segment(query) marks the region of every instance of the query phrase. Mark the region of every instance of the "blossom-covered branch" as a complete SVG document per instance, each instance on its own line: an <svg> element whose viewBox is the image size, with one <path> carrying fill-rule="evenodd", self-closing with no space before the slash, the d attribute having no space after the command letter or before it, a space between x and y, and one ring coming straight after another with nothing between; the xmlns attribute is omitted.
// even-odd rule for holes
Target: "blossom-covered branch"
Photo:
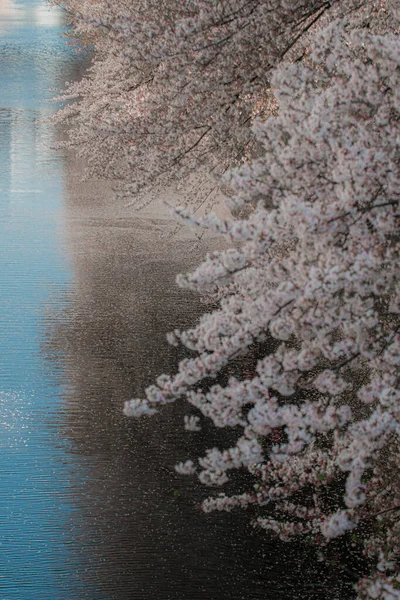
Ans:
<svg viewBox="0 0 400 600"><path fill-rule="evenodd" d="M400 194L400 77L399 10L395 3L386 3L382 10L391 10L391 31L382 27L349 27L345 18L324 26L308 49L307 61L281 63L273 73L272 82L280 113L255 123L253 130L262 149L259 156L226 175L225 180L236 192L235 203L250 202L257 206L247 219L228 222L211 215L197 220L184 210L176 210L182 220L218 232L239 243L235 248L211 254L193 273L180 277L179 284L200 292L218 291L222 297L218 309L203 315L197 326L185 332L175 331L170 339L197 352L196 357L181 361L177 375L160 377L143 398L126 403L125 414L136 416L183 397L218 427L235 427L241 431L235 446L222 450L211 448L196 462L193 457L176 468L184 474L197 473L202 482L211 486L223 486L232 470L246 468L255 478L254 488L238 495L215 494L204 502L204 510L227 510L254 505L264 508L255 524L287 540L300 534L325 542L351 531L360 531L368 557L376 557L376 571L358 582L358 598L399 598L399 525L396 509L400 502L400 380L398 372L400 361L399 208ZM209 386L209 377L218 377L234 358L254 354L254 370Z"/></svg>
<svg viewBox="0 0 400 600"><path fill-rule="evenodd" d="M75 31L95 42L96 56L90 74L63 94L70 102L58 117L71 124L70 141L86 158L91 173L120 181L125 193L135 193L156 182L163 184L197 170L213 171L233 193L232 206L250 205L249 218L222 220L211 214L197 220L183 207L174 211L181 221L227 236L235 248L210 254L194 272L180 277L178 284L201 293L216 293L220 299L218 308L204 315L192 330L172 332L169 341L186 346L197 354L181 362L176 375L163 375L139 397L126 403L125 414L132 416L151 415L164 405L185 397L197 413L184 418L185 430L199 432L203 418L240 432L232 448L209 448L201 458L190 457L176 467L181 474L196 474L204 484L220 489L235 469L246 469L254 479L254 487L232 496L214 493L202 505L206 511L258 506L261 513L254 524L284 540L304 535L323 544L350 531L361 538L367 556L375 560L376 568L357 583L358 599L399 599L400 533L397 508L400 503L400 377L400 235L400 81L399 6L397 0L296 0L286 1L262 0L112 0L67 0L75 20ZM241 358L252 365L236 377L226 377L229 364Z"/></svg>
<svg viewBox="0 0 400 600"><path fill-rule="evenodd" d="M72 125L68 143L86 158L89 172L93 175L110 178L117 182L121 191L139 202L138 193L141 189L168 183L192 172L211 172L217 177L236 161L254 152L255 137L250 125L260 106L268 113L271 109L266 101L270 84L271 69L285 58L294 59L303 54L309 32L322 22L326 14L336 10L348 10L359 3L352 0L340 3L336 0L294 0L290 3L260 0L135 0L131 2L120 0L94 2L90 0L62 0L73 14L74 34L94 42L96 50L93 67L82 82L72 85L60 98L76 99L76 103L68 106L55 117Z"/></svg>

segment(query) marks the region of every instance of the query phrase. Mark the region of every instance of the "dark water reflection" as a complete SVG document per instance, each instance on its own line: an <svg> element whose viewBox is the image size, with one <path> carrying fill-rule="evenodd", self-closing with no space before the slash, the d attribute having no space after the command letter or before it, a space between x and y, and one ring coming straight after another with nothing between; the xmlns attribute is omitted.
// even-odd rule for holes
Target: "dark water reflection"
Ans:
<svg viewBox="0 0 400 600"><path fill-rule="evenodd" d="M66 245L73 262L74 284L61 314L49 315L46 353L58 367L61 382L66 388L65 431L89 476L80 482L75 493L81 519L79 534L91 556L90 586L97 580L108 598L265 598L265 583L253 566L254 554L265 552L264 540L246 539L242 525L233 518L226 522L219 517L206 517L194 506L201 497L191 483L174 475L173 466L176 461L203 450L205 434L182 435L183 407L171 407L160 416L137 422L126 419L121 412L122 401L140 392L158 374L176 367L177 353L165 342L165 332L193 321L201 309L200 304L174 285L175 273L196 263L201 249L194 248L193 240L164 240L159 236L164 224L156 218L148 220L138 219L127 209L110 207L110 196L101 185L80 183L78 166L69 158L66 180ZM236 560L239 529L242 533L241 545L245 551L243 559Z"/></svg>
<svg viewBox="0 0 400 600"><path fill-rule="evenodd" d="M159 373L174 370L180 355L165 342L165 332L193 323L202 310L199 300L175 287L175 275L198 263L199 256L218 242L209 239L196 248L189 235L164 237L171 225L157 209L140 215L112 202L111 192L102 182L80 182L82 167L72 156L56 154L48 148L56 132L40 120L53 108L40 102L52 94L47 90L73 78L85 66L85 56L76 56L58 37L62 20L60 13L50 16L43 4L25 0L17 4L0 0L0 69L2 86L0 96L0 293L0 414L1 418L0 517L0 600L114 600L229 600L345 598L333 571L305 558L304 548L280 545L249 529L247 515L204 515L196 507L207 491L174 473L173 464L218 443L229 444L226 434L210 431L182 434L184 406L174 405L150 420L132 421L122 416L122 401L140 393Z"/></svg>

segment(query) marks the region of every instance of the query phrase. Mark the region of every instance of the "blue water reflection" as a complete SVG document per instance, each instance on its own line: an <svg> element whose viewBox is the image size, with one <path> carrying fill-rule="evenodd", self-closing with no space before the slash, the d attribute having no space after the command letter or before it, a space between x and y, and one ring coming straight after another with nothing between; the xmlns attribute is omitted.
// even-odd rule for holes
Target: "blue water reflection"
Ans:
<svg viewBox="0 0 400 600"><path fill-rule="evenodd" d="M39 597L48 600L84 597L74 576L77 564L70 550L72 505L69 501L70 466L66 460L66 441L60 442L56 416L61 400L52 373L44 369L40 351L42 335L40 325L44 308L56 302L61 290L69 285L71 277L68 261L60 251L59 235L63 196L61 156L50 149L53 134L51 126L41 120L55 108L42 102L55 94L49 89L62 85L63 73L77 58L61 37L63 12L48 7L43 3L25 1L16 3L0 0L0 316L0 516L0 597L4 600L35 600Z"/></svg>

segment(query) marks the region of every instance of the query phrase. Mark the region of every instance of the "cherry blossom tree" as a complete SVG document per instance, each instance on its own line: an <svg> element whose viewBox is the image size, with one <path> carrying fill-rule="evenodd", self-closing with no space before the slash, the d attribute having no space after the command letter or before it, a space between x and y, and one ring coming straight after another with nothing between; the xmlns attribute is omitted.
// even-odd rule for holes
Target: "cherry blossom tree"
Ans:
<svg viewBox="0 0 400 600"><path fill-rule="evenodd" d="M129 416L151 415L162 406L183 398L194 408L183 424L188 431L197 431L206 417L217 427L233 428L238 434L236 444L227 449L211 448L200 458L190 457L175 467L180 474L195 475L214 491L203 504L204 511L259 507L253 524L287 541L297 536L310 538L323 545L342 535L354 535L363 543L366 556L376 561L374 570L357 583L358 599L400 599L400 472L400 288L399 284L400 120L400 10L397 2L380 3L376 28L364 26L372 4L364 5L351 27L346 17L329 22L314 37L300 62L280 61L270 80L279 109L278 115L254 121L252 130L260 149L258 156L225 174L223 181L235 191L234 206L251 203L255 208L246 219L222 220L211 214L197 220L184 208L174 211L182 221L226 236L234 243L233 248L211 254L194 272L178 277L180 286L219 298L218 308L204 315L193 329L171 332L170 343L184 345L195 354L181 362L176 375L162 375L145 392L145 397L127 401L124 412ZM233 496L217 492L236 469L246 469L253 478L253 486ZM243 365L241 374L228 376L231 363ZM391 28L378 19L389 16Z"/></svg>
<svg viewBox="0 0 400 600"><path fill-rule="evenodd" d="M162 406L183 398L194 408L184 419L187 431L198 431L204 418L238 433L236 444L227 449L210 448L202 458L190 457L175 467L180 474L194 474L214 491L203 504L204 511L257 507L255 525L285 540L304 536L323 545L342 535L356 535L376 567L357 583L358 599L399 599L400 423L400 338L399 237L400 85L399 3L395 0L290 0L185 0L181 1L129 0L67 0L78 34L94 42L97 54L90 75L64 92L70 101L58 117L72 125L69 142L87 159L90 173L119 180L128 194L158 182L162 185L202 168L215 174L233 191L232 206L252 206L247 219L221 220L211 214L197 221L184 207L175 211L179 220L226 236L234 244L231 249L211 254L193 273L179 277L179 284L202 294L214 294L219 307L205 314L192 330L171 332L170 343L186 345L195 355L182 361L176 375L163 375L138 398L125 403L128 416L151 415ZM237 469L246 470L253 479L252 487L233 495L217 492ZM241 374L228 375L232 363Z"/></svg>
<svg viewBox="0 0 400 600"><path fill-rule="evenodd" d="M140 202L139 190L157 185L162 186L195 172L211 173L217 178L229 167L254 151L255 138L251 126L254 115L258 112L268 113L274 107L272 94L269 90L271 69L283 59L295 60L303 55L308 33L336 10L345 6L349 15L358 4L355 0L330 0L292 0L288 2L273 0L98 0L67 0L66 4L73 16L74 34L94 42L96 50L94 64L87 77L69 87L62 97L70 101L57 118L71 125L69 143L86 159L90 175L110 178L118 183L121 192Z"/></svg>

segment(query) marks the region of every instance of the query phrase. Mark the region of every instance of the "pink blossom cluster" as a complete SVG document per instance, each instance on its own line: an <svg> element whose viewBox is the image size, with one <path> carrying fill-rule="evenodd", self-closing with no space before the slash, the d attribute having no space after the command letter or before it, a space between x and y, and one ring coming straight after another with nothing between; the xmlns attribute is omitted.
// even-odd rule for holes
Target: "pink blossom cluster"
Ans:
<svg viewBox="0 0 400 600"><path fill-rule="evenodd" d="M185 429L198 432L203 419L238 431L237 442L228 449L209 448L201 458L189 458L175 467L179 473L198 476L201 482L215 489L203 504L204 511L237 509L255 505L263 512L254 524L286 540L305 535L323 544L341 535L358 535L368 557L375 560L375 570L357 584L358 599L399 600L400 420L400 207L400 12L397 0L292 1L230 0L138 1L134 3L68 0L79 33L93 38L98 52L90 75L68 89L63 98L78 100L65 108L61 116L73 124L69 140L85 155L92 173L113 177L135 192L154 180L163 182L205 167L223 176L222 181L232 192L231 207L250 206L248 217L228 220L210 214L198 219L184 206L174 211L180 221L226 236L235 247L209 254L194 272L179 276L179 286L219 298L218 308L204 314L192 329L172 332L170 342L192 349L196 356L182 360L175 375L161 375L142 397L125 402L126 416L150 415L164 405L184 397L196 413L184 419ZM230 496L216 492L236 469L246 469L255 481L246 492ZM273 90L274 110L255 119L256 108ZM228 366L253 359L240 375L225 377Z"/></svg>
<svg viewBox="0 0 400 600"><path fill-rule="evenodd" d="M94 45L96 50L93 66L81 82L71 85L62 95L63 99L72 101L55 118L72 125L68 145L72 145L86 160L89 172L93 175L112 179L121 193L138 206L147 201L138 191L164 185L182 176L202 170L218 175L254 147L255 139L250 126L257 104L262 104L269 88L271 68L285 57L302 54L303 46L301 40L315 24L323 20L328 10L339 6L339 0L293 0L289 3L272 0L122 0L49 0L67 7L71 14L74 27L73 36ZM357 4L356 0L346 0L350 7Z"/></svg>
<svg viewBox="0 0 400 600"><path fill-rule="evenodd" d="M231 497L224 495L211 496L203 505L205 510L226 510L258 504L266 512L255 524L286 540L300 534L328 540L360 529L366 552L377 557L376 574L358 583L358 598L398 598L399 540L395 506L400 505L399 473L400 397L398 365L400 360L399 279L400 238L399 233L400 45L397 31L378 33L359 28L349 29L344 18L323 28L310 46L307 63L283 63L274 71L272 82L279 105L279 114L255 123L254 129L264 153L224 176L236 193L236 203L252 202L256 207L246 220L220 220L213 214L197 220L182 208L176 211L183 221L216 231L239 243L234 249L212 253L193 273L179 277L180 285L201 292L224 291L218 309L204 315L192 330L174 333L174 340L198 352L196 357L182 361L177 374L148 389L144 400L126 403L125 414L136 416L143 405L154 408L183 396L204 416L211 419L217 427L240 427L243 432L232 449L211 449L187 470L196 472L204 484L217 487L227 482L231 469L246 468L255 476L254 490ZM215 377L232 361L256 348L260 349L253 374L203 388L198 385L204 378ZM296 503L297 493L310 491L304 505ZM340 498L329 494L332 485L342 487Z"/></svg>

